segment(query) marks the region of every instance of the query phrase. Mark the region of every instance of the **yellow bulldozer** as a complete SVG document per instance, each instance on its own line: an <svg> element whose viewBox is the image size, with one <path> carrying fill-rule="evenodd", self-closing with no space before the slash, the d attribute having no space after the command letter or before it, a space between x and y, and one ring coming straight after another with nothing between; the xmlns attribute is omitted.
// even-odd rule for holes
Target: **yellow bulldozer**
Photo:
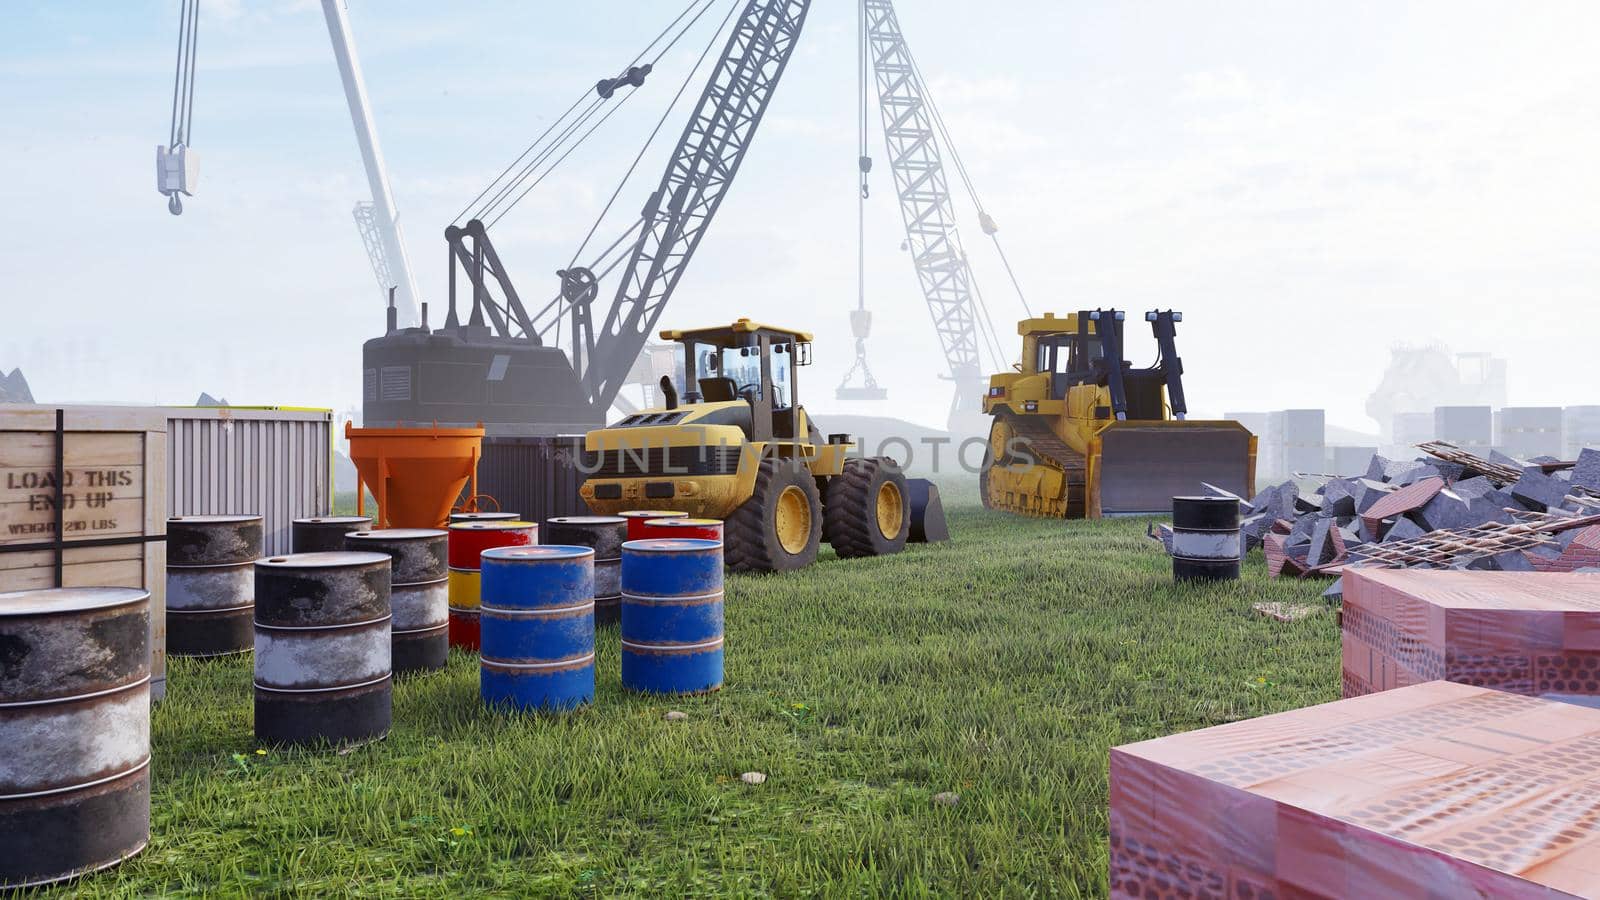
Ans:
<svg viewBox="0 0 1600 900"><path fill-rule="evenodd" d="M664 404L631 414L611 426L586 434L582 498L598 515L636 509L682 510L694 516L724 519L725 561L734 571L783 572L811 564L825 539L842 558L898 553L907 543L911 519L906 478L892 459L852 456L853 443L847 434L823 436L799 402L797 369L810 364L811 334L740 319L730 326L662 331L661 337L682 346L682 392L669 376L660 380Z"/></svg>
<svg viewBox="0 0 1600 900"><path fill-rule="evenodd" d="M1146 312L1157 342L1158 358L1150 368L1135 369L1124 358L1125 312L1095 309L1059 317L1050 313L1018 323L1023 353L1013 372L991 376L983 410L994 417L979 486L984 506L1036 517L1073 518L1170 513L1173 496L1201 493L1207 483L1248 498L1253 495L1257 438L1236 421L1189 421L1174 333L1183 314L1169 310Z"/></svg>

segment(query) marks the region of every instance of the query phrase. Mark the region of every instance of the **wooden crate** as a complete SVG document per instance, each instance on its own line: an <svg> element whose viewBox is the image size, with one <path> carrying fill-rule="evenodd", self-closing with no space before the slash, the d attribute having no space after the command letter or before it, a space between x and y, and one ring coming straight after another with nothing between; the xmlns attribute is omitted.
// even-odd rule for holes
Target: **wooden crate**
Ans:
<svg viewBox="0 0 1600 900"><path fill-rule="evenodd" d="M161 696L165 680L165 542L167 455L165 410L141 407L0 405L0 591L87 586L123 586L147 589L151 595L153 696Z"/></svg>

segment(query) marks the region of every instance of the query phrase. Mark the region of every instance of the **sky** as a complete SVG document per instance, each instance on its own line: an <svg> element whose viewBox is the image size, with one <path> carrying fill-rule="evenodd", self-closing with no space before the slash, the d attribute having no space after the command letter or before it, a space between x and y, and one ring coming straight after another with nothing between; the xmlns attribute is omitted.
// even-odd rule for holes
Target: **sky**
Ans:
<svg viewBox="0 0 1600 900"><path fill-rule="evenodd" d="M1178 339L1195 413L1322 406L1332 424L1376 432L1362 409L1395 344L1440 344L1507 357L1513 405L1600 403L1594 348L1600 293L1600 4L1589 2L1114 2L907 0L898 5L903 28L1034 310L1178 308L1186 314ZM178 0L6 1L0 56L0 367L22 366L39 400L189 403L203 390L236 403L356 407L361 389L360 343L383 329L381 296L350 215L367 186L319 4L310 0L202 0L193 140L201 179L181 218L169 216L154 184L154 147L168 135ZM883 412L930 425L942 422L950 396L940 351L902 239L875 117L869 145L877 160L867 237L871 366L891 401L880 409L834 402L832 391L854 358L847 313L855 305L855 4L818 1L746 163L663 318L662 326L704 325L746 316L816 332L815 365L801 376L802 399L812 411ZM447 270L442 228L586 86L620 68L679 12L681 0L609 0L599 3L348 0L349 12L421 295L442 311ZM667 56L640 96L491 232L524 295L547 295L707 38L701 29ZM959 212L975 275L1011 354L1022 307L963 199ZM622 193L617 208L636 216L684 119L676 114Z"/></svg>

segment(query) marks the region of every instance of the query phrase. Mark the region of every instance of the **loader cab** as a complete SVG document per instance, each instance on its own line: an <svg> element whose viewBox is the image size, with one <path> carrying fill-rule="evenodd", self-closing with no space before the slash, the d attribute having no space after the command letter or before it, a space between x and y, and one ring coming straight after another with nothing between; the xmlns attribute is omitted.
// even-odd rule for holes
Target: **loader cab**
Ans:
<svg viewBox="0 0 1600 900"><path fill-rule="evenodd" d="M662 331L662 338L681 344L685 366L678 392L686 404L727 404L722 408L696 422L738 425L751 441L804 441L809 439L799 403L797 368L810 364L811 334L768 326L741 319L730 326L703 329Z"/></svg>

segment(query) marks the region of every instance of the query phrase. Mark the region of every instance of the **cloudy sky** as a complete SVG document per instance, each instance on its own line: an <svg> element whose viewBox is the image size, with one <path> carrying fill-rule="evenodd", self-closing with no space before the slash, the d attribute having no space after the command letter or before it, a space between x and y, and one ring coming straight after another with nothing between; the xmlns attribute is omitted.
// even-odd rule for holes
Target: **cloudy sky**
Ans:
<svg viewBox="0 0 1600 900"><path fill-rule="evenodd" d="M1443 342L1458 351L1490 350L1509 358L1513 404L1600 402L1593 346L1600 290L1600 5L1592 2L1113 2L904 0L901 21L1036 309L1179 307L1188 315L1179 336L1196 411L1326 406L1332 423L1376 431L1361 410L1395 343ZM175 219L153 187L153 147L167 135L178 9L176 0L8 1L0 46L0 323L0 367L23 366L39 399L190 402L201 389L237 402L353 407L360 394L359 344L382 328L380 297L349 212L367 190L319 4L305 0L208 0L202 5L194 141L203 169L197 194ZM348 0L351 17L422 294L442 307L446 269L442 227L586 85L615 71L677 14L679 0L518 3ZM816 2L798 53L731 195L666 314L665 324L702 324L745 314L816 330L819 341L804 390L813 409L837 408L831 391L851 361L847 314L854 301L854 3ZM694 35L667 58L646 92L495 230L497 244L527 295L547 294L705 39ZM880 134L871 143L880 164L868 238L873 365L899 416L941 422L948 399L938 347L890 206ZM1022 310L963 206L975 270L1003 332ZM618 204L635 212L656 179L668 142L658 142Z"/></svg>

